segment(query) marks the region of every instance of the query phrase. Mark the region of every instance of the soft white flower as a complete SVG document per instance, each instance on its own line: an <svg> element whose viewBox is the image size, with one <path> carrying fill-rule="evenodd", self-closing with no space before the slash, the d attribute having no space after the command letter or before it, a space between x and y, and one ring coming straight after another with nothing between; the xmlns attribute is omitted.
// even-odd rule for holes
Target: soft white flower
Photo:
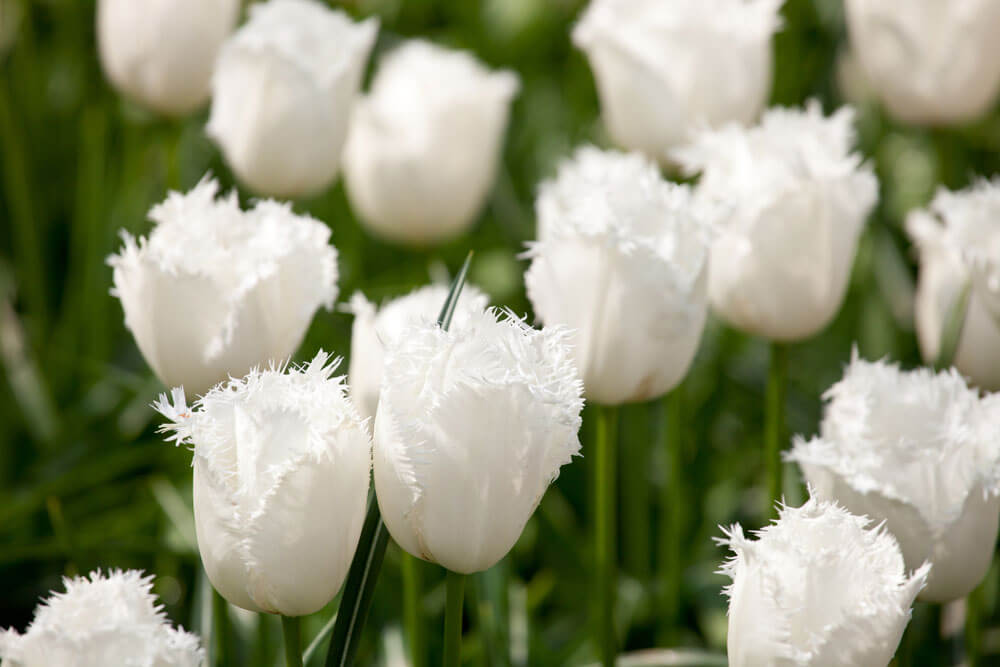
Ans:
<svg viewBox="0 0 1000 667"><path fill-rule="evenodd" d="M575 330L574 351L589 399L608 405L648 399L665 393L683 379L697 349L707 312L705 278L710 237L709 210L696 202L689 187L665 182L654 164L637 153L627 154L584 147L561 166L556 179L542 185L536 204L539 240L529 245L530 267L525 276L527 292L539 319L546 324L563 324Z"/></svg>
<svg viewBox="0 0 1000 667"><path fill-rule="evenodd" d="M419 324L429 325L436 322L449 293L448 287L441 285L420 287L406 295L389 301L378 308L358 292L351 298L350 307L355 319L352 326L349 382L352 399L362 414L367 417L375 416L382 381L385 349L392 346L408 326ZM466 283L460 294L453 316L452 326L463 327L471 314L482 312L488 305L488 297L473 285Z"/></svg>
<svg viewBox="0 0 1000 667"><path fill-rule="evenodd" d="M851 514L835 504L811 499L799 508L782 507L777 521L755 533L757 541L746 538L740 525L733 525L719 542L729 546L735 554L720 571L733 579L726 592L729 597L728 659L730 667L886 667L894 654L910 616L912 602L926 581L930 565L925 562L908 579L898 544L880 525L871 528L869 518Z"/></svg>
<svg viewBox="0 0 1000 667"><path fill-rule="evenodd" d="M675 153L689 172L703 171L698 193L722 205L721 233L711 250L708 293L713 308L734 327L772 340L793 341L811 337L830 322L843 300L861 231L877 200L878 184L873 171L851 147L854 141L853 110L846 106L825 118L817 103L811 103L803 110L778 108L766 112L760 125L746 130L734 125L703 133L690 145Z"/></svg>
<svg viewBox="0 0 1000 667"><path fill-rule="evenodd" d="M107 76L120 91L142 104L162 113L174 115L191 112L208 100L210 89L210 81L219 49L236 24L240 7L240 0L97 0L97 38L101 62Z"/></svg>
<svg viewBox="0 0 1000 667"><path fill-rule="evenodd" d="M574 45L585 51L595 75L605 125L612 138L624 148L642 151L662 162L669 161L669 150L687 140L691 130L731 122L750 123L762 110L770 93L772 74L771 39L780 25L779 10L784 0L593 0L572 33Z"/></svg>
<svg viewBox="0 0 1000 667"><path fill-rule="evenodd" d="M493 184L509 114L509 106L519 87L518 77L510 71L490 71L469 53L449 50L422 40L411 40L383 59L372 83L371 91L355 108L344 152L344 177L348 195L362 222L387 239L417 244L439 242L458 235L473 223Z"/></svg>
<svg viewBox="0 0 1000 667"><path fill-rule="evenodd" d="M315 193L330 185L338 172L352 104L356 98L368 56L377 35L378 23L375 17L356 24L342 11L329 9L315 0L273 0L250 7L250 20L222 47L212 85L213 97L207 132L221 149L230 167L246 185L258 192L274 196L291 197Z"/></svg>
<svg viewBox="0 0 1000 667"><path fill-rule="evenodd" d="M968 387L955 370L935 374L927 368L903 373L896 365L860 360L856 353L842 380L826 391L827 404L818 437L808 441L799 437L787 458L797 462L819 498L835 500L853 512L884 521L899 543L910 569L927 560L935 565L921 599L944 601L964 597L980 582L992 561L1000 514L1000 396L981 397Z"/></svg>
<svg viewBox="0 0 1000 667"><path fill-rule="evenodd" d="M852 47L881 99L893 115L906 122L925 124L954 124L974 119L988 110L1000 90L1000 42L995 38L1000 30L1000 4L994 0L845 0L847 24Z"/></svg>
<svg viewBox="0 0 1000 667"><path fill-rule="evenodd" d="M390 534L405 551L461 574L485 570L500 560L512 547L559 469L578 453L582 387L573 364L565 330L557 329L534 330L510 315L500 319L495 311L470 313L464 322L453 322L448 332L435 325L409 326L386 352L382 389L375 422L374 477L379 507Z"/></svg>
<svg viewBox="0 0 1000 667"><path fill-rule="evenodd" d="M344 377L332 377L339 363L321 351L311 362L299 368L252 371L245 377L216 387L188 408L183 390L174 389L171 403L163 395L154 407L171 421L160 428L175 442L193 446L193 495L198 544L205 570L214 587L230 602L245 609L294 616L312 614L330 601L339 590L356 549L363 521L369 485L371 447L367 427L349 400Z"/></svg>
<svg viewBox="0 0 1000 667"><path fill-rule="evenodd" d="M36 607L33 621L23 635L11 628L0 632L0 658L4 667L200 667L205 659L199 638L171 625L152 591L153 577L134 570L113 570L106 575L97 570L86 577L63 578L64 593L57 592Z"/></svg>
<svg viewBox="0 0 1000 667"><path fill-rule="evenodd" d="M330 230L317 220L294 214L289 205L270 201L259 201L252 210L241 212L235 193L217 200L217 182L207 178L187 194L173 192L149 213L156 226L147 238L137 240L123 231L124 248L108 260L114 270L114 293L122 302L126 323L148 363L167 386L184 386L190 394L200 394L230 376L241 376L255 365L287 358L296 350L316 310L322 305L330 309L337 295L337 251L329 244Z"/></svg>

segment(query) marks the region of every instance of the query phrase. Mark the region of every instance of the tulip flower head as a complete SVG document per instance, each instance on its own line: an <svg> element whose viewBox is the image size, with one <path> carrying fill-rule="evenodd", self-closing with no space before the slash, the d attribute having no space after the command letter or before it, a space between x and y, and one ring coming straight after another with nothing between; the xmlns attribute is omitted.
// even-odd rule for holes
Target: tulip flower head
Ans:
<svg viewBox="0 0 1000 667"><path fill-rule="evenodd" d="M828 324L843 301L861 230L877 199L878 183L872 170L853 149L853 111L848 106L825 118L817 103L810 103L805 110L773 109L765 114L760 125L748 130L734 125L702 133L688 146L674 153L689 172L703 172L698 188L700 195L721 205L720 233L711 250L708 291L713 309L736 328L777 341L797 341L812 336Z"/></svg>
<svg viewBox="0 0 1000 667"><path fill-rule="evenodd" d="M926 560L935 565L921 599L944 602L965 596L982 580L991 562L1000 519L1000 403L997 396L978 397L954 369L936 374L927 368L906 372L889 363L861 361L856 353L842 380L826 391L827 402L819 436L807 441L799 436L787 458L798 463L817 497L836 501L851 511L883 521L898 541L908 567L913 568Z"/></svg>
<svg viewBox="0 0 1000 667"><path fill-rule="evenodd" d="M584 147L560 167L557 179L542 185L536 204L539 240L529 245L530 267L525 276L527 292L538 317L547 325L561 324L575 329L574 352L589 398L605 405L644 400L664 394L683 379L697 349L707 312L705 277L711 232L709 209L696 202L689 187L665 182L654 164L640 155Z"/></svg>
<svg viewBox="0 0 1000 667"><path fill-rule="evenodd" d="M391 240L415 244L437 243L460 234L473 223L493 184L511 103L519 88L518 77L511 71L491 71L466 52L448 50L422 40L411 40L394 50L382 62L373 80L370 94L362 99L355 109L344 153L344 177L350 201L362 220L374 233Z"/></svg>
<svg viewBox="0 0 1000 667"><path fill-rule="evenodd" d="M153 578L135 570L114 570L106 574L96 571L85 577L63 578L64 592L57 592L36 607L33 621L23 635L12 629L0 631L0 658L4 667L52 667L56 666L91 667L202 667L205 657L198 637L179 628L172 627L152 591Z"/></svg>
<svg viewBox="0 0 1000 667"><path fill-rule="evenodd" d="M295 197L319 192L331 183L338 172L352 104L358 92L364 68L378 31L378 20L373 18L356 24L342 11L329 9L316 0L271 0L251 7L249 21L223 45L212 82L213 100L207 130L240 180L255 191L272 196Z"/></svg>
<svg viewBox="0 0 1000 667"><path fill-rule="evenodd" d="M344 377L332 377L339 363L321 351L312 361L300 368L253 370L245 377L217 386L188 408L182 388L173 390L171 402L163 395L154 407L170 421L161 427L170 440L193 447L193 498L198 544L205 570L214 587L228 601L247 610L297 616L313 613L329 602L339 590L357 546L364 517L369 485L371 447L367 428L349 400Z"/></svg>

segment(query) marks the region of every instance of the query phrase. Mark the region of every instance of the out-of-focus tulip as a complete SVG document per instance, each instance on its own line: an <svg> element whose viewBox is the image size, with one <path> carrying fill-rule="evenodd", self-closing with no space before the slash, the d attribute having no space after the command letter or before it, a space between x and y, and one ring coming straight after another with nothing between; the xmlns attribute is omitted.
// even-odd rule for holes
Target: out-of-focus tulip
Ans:
<svg viewBox="0 0 1000 667"><path fill-rule="evenodd" d="M0 632L0 658L4 667L106 667L113 665L124 667L202 667L205 657L198 637L179 628L172 627L152 591L153 578L135 570L121 571L114 570L105 575L98 570L85 577L63 578L65 593L55 593L36 607L33 621L23 635L12 629Z"/></svg>
<svg viewBox="0 0 1000 667"><path fill-rule="evenodd" d="M463 574L484 570L496 563L511 549L559 469L578 453L582 387L573 363L567 333L560 328L535 330L509 315L500 319L495 311L469 314L465 322L453 322L449 331L427 325L408 327L386 351L382 389L375 422L374 475L377 498L384 522L395 541L410 554Z"/></svg>
<svg viewBox="0 0 1000 667"><path fill-rule="evenodd" d="M344 153L344 175L347 193L362 222L387 239L416 244L434 243L456 236L473 223L493 184L512 99L520 86L516 75L508 71L490 71L468 53L449 50L422 40L413 40L398 48L384 59L373 81L371 91L355 108Z"/></svg>
<svg viewBox="0 0 1000 667"><path fill-rule="evenodd" d="M332 183L338 171L351 108L357 95L367 59L376 37L379 23L374 18L355 24L343 11L329 9L316 0L271 0L251 7L250 20L223 45L212 82L213 98L207 132L221 149L226 160L240 180L255 191L273 196L294 197L318 192Z"/></svg>
<svg viewBox="0 0 1000 667"><path fill-rule="evenodd" d="M709 210L695 201L690 188L664 181L653 163L642 156L584 147L560 168L557 179L542 185L536 204L539 240L529 245L531 265L524 279L537 316L546 324L563 324L575 330L574 352L589 399L608 405L645 400L665 393L683 379L697 349L707 312L705 278L710 237Z"/></svg>
<svg viewBox="0 0 1000 667"><path fill-rule="evenodd" d="M157 225L147 238L137 240L123 231L124 248L108 260L114 270L114 293L122 302L126 323L148 363L167 386L184 386L189 394L200 394L230 376L243 376L252 366L287 358L296 350L315 312L322 305L330 309L337 295L337 253L329 242L330 230L319 221L292 213L291 206L271 201L259 201L252 210L241 212L235 194L216 200L217 182L206 178L188 194L172 192L164 202L151 209L150 218Z"/></svg>
<svg viewBox="0 0 1000 667"><path fill-rule="evenodd" d="M880 526L871 527L869 518L853 515L836 504L811 499L799 508L780 508L778 521L756 532L757 541L746 538L740 525L733 525L719 542L729 546L735 554L720 571L733 579L726 592L729 597L728 655L730 667L747 667L808 665L812 667L886 667L894 654L910 616L912 603L926 581L930 565L926 562L907 578L898 542Z"/></svg>
<svg viewBox="0 0 1000 667"><path fill-rule="evenodd" d="M425 286L386 303L379 309L358 292L351 298L350 307L355 319L352 327L349 384L352 398L362 415L368 417L375 417L382 380L385 349L394 345L401 333L409 326L418 324L429 325L435 322L450 290L444 286ZM474 286L466 283L460 294L452 320L452 326L463 327L471 314L483 312L488 305L488 297Z"/></svg>
<svg viewBox="0 0 1000 667"><path fill-rule="evenodd" d="M763 108L770 93L772 74L771 39L780 25L779 10L784 0L592 0L572 34L574 45L586 52L595 76L605 125L613 140L626 149L640 150L662 162L669 162L669 150L685 142L692 130L729 122L751 123Z"/></svg>
<svg viewBox="0 0 1000 667"><path fill-rule="evenodd" d="M212 74L219 49L236 24L240 7L240 0L97 0L97 34L100 59L107 77L125 95L161 113L177 115L193 111L208 100Z"/></svg>
<svg viewBox="0 0 1000 667"><path fill-rule="evenodd" d="M1000 42L995 38L1000 29L1000 3L989 0L846 0L845 5L851 45L879 96L892 114L904 122L937 125L955 124L971 120L984 113L995 100L1000 89Z"/></svg>
<svg viewBox="0 0 1000 667"><path fill-rule="evenodd" d="M358 543L365 512L369 483L371 444L365 424L349 400L344 377L331 377L339 364L321 351L311 362L298 369L253 370L244 378L218 385L189 408L182 389L174 389L171 402L163 395L154 407L171 421L160 428L171 439L193 447L193 496L198 545L205 570L215 589L230 602L245 609L294 616L314 613L330 601L340 588Z"/></svg>
<svg viewBox="0 0 1000 667"><path fill-rule="evenodd" d="M720 233L711 250L708 291L712 307L728 322L739 329L777 341L794 341L812 336L828 324L843 301L861 230L878 197L878 183L872 170L853 149L853 110L845 106L827 118L816 103L810 103L805 110L771 109L757 127L746 129L733 125L700 134L692 144L675 153L689 172L702 171L699 194L721 205Z"/></svg>
<svg viewBox="0 0 1000 667"><path fill-rule="evenodd" d="M992 559L1000 513L1000 395L980 398L953 369L936 375L928 368L903 373L896 365L858 359L856 353L843 379L824 394L828 402L818 437L808 441L798 437L787 459L797 461L818 498L835 500L853 512L884 521L899 543L910 569L927 560L935 565L921 599L945 601L964 597L983 579Z"/></svg>

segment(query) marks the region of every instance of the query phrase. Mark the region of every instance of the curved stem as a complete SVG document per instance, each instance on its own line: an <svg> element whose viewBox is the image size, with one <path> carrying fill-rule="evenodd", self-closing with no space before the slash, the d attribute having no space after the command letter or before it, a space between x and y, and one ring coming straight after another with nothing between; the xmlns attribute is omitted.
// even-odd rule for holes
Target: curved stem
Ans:
<svg viewBox="0 0 1000 667"><path fill-rule="evenodd" d="M618 409L613 406L598 406L596 412L597 418L595 462L595 565L597 586L596 605L596 634L601 664L605 667L613 667L617 651L614 625L615 585L616 573L615 562L616 528L615 524L616 502L616 468L615 445Z"/></svg>
<svg viewBox="0 0 1000 667"><path fill-rule="evenodd" d="M782 462L781 457L784 422L785 395L787 368L787 349L782 343L772 342L770 349L770 362L766 393L765 420L765 454L768 482L768 506L766 514L770 516L775 512L775 504L782 499Z"/></svg>
<svg viewBox="0 0 1000 667"><path fill-rule="evenodd" d="M465 575L448 570L446 581L446 609L444 631L444 667L458 667L461 661L462 619Z"/></svg>
<svg viewBox="0 0 1000 667"><path fill-rule="evenodd" d="M301 636L299 617L294 617L282 616L282 625L286 663L287 667L302 667Z"/></svg>

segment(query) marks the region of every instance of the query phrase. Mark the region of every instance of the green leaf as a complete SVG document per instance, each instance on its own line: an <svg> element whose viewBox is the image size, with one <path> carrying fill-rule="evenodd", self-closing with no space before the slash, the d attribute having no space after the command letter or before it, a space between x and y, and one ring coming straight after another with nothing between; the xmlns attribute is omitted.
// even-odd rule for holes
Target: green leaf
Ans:
<svg viewBox="0 0 1000 667"><path fill-rule="evenodd" d="M952 366L964 325L969 302L971 295L971 281L968 281L957 295L948 311L942 330L938 356L933 366L938 370L948 368Z"/></svg>

